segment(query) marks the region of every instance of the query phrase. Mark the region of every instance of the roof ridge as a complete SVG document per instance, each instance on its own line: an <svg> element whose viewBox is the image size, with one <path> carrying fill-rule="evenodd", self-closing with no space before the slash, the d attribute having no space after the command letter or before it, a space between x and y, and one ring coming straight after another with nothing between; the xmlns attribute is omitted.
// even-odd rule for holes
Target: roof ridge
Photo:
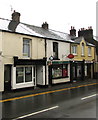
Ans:
<svg viewBox="0 0 98 120"><path fill-rule="evenodd" d="M0 19L4 20L11 21L10 19L2 18L0 16Z"/></svg>

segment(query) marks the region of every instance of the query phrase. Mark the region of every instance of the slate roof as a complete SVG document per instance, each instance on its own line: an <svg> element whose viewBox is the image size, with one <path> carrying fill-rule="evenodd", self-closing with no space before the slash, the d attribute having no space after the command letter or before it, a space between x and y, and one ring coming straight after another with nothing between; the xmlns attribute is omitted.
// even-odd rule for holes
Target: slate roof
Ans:
<svg viewBox="0 0 98 120"><path fill-rule="evenodd" d="M80 44L81 41L83 40L83 37L77 37L72 40L74 41L75 44ZM88 42L87 41L85 41L86 42L86 45L94 47L95 45ZM84 40L86 40L84 39Z"/></svg>
<svg viewBox="0 0 98 120"><path fill-rule="evenodd" d="M49 29L47 30L41 27L36 26L23 23L19 23L19 24L16 29L15 33L25 34L28 35L32 35L38 37L49 39L52 39L62 41L69 42L73 42L71 39L69 34L58 31L53 30ZM10 20L2 18L0 18L0 30L10 31L10 32L12 31L8 29L8 26L10 22Z"/></svg>

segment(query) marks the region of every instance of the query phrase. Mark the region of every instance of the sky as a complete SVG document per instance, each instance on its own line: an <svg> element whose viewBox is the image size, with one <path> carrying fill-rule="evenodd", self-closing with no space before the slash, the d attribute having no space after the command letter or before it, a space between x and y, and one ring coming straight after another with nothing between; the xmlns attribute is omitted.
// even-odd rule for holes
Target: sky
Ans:
<svg viewBox="0 0 98 120"><path fill-rule="evenodd" d="M76 29L77 31L77 33L80 28L86 28L86 29L90 26L92 26L94 34L95 37L96 35L96 4L97 0L0 0L0 17L2 18L11 19L11 15L14 9L16 12L20 12L21 16L20 20L21 22L37 26L41 26L43 22L45 22L46 21L49 25L49 29L51 29L67 33L69 33L71 26L74 26Z"/></svg>

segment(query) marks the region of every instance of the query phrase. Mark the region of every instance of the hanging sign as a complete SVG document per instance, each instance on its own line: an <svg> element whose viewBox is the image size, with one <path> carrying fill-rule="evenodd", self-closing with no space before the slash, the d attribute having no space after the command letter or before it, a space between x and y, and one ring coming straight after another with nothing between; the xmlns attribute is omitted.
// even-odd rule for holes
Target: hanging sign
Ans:
<svg viewBox="0 0 98 120"><path fill-rule="evenodd" d="M67 57L70 59L74 58L74 55L73 54L69 54Z"/></svg>

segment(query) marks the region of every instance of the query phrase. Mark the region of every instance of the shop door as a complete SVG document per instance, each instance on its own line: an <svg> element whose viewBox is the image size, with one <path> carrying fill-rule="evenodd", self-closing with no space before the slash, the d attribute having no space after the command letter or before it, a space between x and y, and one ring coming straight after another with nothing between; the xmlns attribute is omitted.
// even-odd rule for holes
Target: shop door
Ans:
<svg viewBox="0 0 98 120"><path fill-rule="evenodd" d="M10 91L11 89L11 65L5 65L4 68L4 91Z"/></svg>
<svg viewBox="0 0 98 120"><path fill-rule="evenodd" d="M80 80L82 79L82 66L81 65L77 65L77 79L81 79Z"/></svg>
<svg viewBox="0 0 98 120"><path fill-rule="evenodd" d="M75 80L81 80L82 78L82 66L78 64L73 64L72 71L72 79Z"/></svg>

